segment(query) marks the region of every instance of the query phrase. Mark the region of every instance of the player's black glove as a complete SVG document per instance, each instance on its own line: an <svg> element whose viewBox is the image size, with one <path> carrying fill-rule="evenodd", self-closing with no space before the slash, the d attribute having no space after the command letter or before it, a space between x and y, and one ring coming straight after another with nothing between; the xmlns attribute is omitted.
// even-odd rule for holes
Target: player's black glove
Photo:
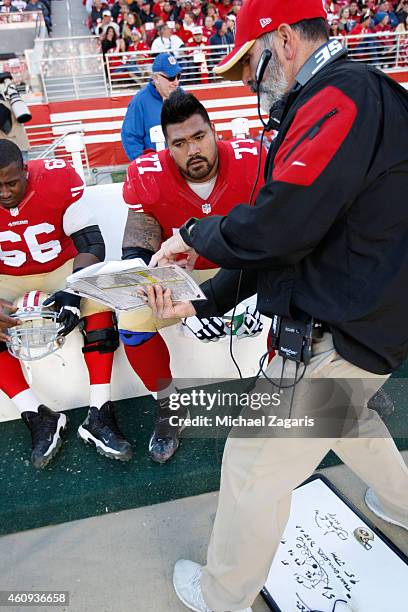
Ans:
<svg viewBox="0 0 408 612"><path fill-rule="evenodd" d="M63 336L67 336L78 325L80 318L80 305L81 299L80 297L64 291L58 291L45 300L43 304L45 306L53 307L58 313L57 321L61 324L58 335Z"/></svg>
<svg viewBox="0 0 408 612"><path fill-rule="evenodd" d="M226 336L226 327L224 322L220 317L202 318L194 316L182 319L182 324L188 328L200 341L207 342L214 342Z"/></svg>

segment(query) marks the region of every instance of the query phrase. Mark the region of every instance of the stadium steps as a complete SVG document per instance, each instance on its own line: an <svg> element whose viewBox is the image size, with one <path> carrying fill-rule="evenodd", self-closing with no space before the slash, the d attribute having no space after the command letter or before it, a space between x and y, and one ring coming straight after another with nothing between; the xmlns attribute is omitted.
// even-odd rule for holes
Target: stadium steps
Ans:
<svg viewBox="0 0 408 612"><path fill-rule="evenodd" d="M159 503L214 491L219 488L219 476L224 440L213 438L185 438L176 456L168 464L161 466L151 461L147 454L147 447L153 423L154 403L150 396L116 402L118 419L124 433L134 447L134 459L126 464L99 456L94 449L77 438L76 431L88 412L86 408L79 408L68 412L69 422L64 444L59 454L45 470L37 471L32 468L29 460L30 438L29 433L20 420L1 423L0 431L0 534L5 534ZM396 404L395 414L387 419L387 424L401 451L408 449L408 409L405 380L408 376L408 362L386 385ZM330 452L319 467L326 467L340 463L337 456Z"/></svg>
<svg viewBox="0 0 408 612"><path fill-rule="evenodd" d="M67 100L103 97L107 95L107 91L105 81L103 75L99 73L80 75L74 77L70 76L52 76L45 77L45 88L49 102L63 101Z"/></svg>

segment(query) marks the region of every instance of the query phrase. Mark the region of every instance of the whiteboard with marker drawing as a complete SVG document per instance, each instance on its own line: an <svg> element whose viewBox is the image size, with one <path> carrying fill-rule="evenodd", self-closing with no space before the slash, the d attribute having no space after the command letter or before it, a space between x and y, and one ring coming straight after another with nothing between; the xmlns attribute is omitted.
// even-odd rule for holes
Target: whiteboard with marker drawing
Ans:
<svg viewBox="0 0 408 612"><path fill-rule="evenodd" d="M345 600L354 612L406 612L408 608L408 558L400 551L333 487L328 480L320 476L315 476L294 491L290 518L271 568L265 587L262 593L270 608L276 612L332 612L336 600Z"/></svg>

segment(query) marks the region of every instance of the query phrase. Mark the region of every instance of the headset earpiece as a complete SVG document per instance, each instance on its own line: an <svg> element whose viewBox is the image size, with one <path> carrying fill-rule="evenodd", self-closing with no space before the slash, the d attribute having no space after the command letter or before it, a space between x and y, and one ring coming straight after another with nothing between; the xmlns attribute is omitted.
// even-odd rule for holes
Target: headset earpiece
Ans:
<svg viewBox="0 0 408 612"><path fill-rule="evenodd" d="M258 63L256 71L256 81L258 90L262 81L267 67L272 57L272 53L269 49L265 49L262 54Z"/></svg>

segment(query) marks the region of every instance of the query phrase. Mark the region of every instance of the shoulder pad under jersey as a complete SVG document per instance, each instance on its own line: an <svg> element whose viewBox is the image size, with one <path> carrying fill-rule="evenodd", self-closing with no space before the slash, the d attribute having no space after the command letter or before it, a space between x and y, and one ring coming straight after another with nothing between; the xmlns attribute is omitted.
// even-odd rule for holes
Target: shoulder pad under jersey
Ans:
<svg viewBox="0 0 408 612"><path fill-rule="evenodd" d="M162 151L159 153L149 153L138 158L131 163L128 169L123 193L126 204L140 204L144 207L149 207L160 201L162 192L165 188L166 177L169 172L165 157L166 151Z"/></svg>
<svg viewBox="0 0 408 612"><path fill-rule="evenodd" d="M70 163L62 159L56 158L36 160L28 163L28 168L34 189L43 196L44 204L56 209L65 208L82 197L85 185L82 179Z"/></svg>

